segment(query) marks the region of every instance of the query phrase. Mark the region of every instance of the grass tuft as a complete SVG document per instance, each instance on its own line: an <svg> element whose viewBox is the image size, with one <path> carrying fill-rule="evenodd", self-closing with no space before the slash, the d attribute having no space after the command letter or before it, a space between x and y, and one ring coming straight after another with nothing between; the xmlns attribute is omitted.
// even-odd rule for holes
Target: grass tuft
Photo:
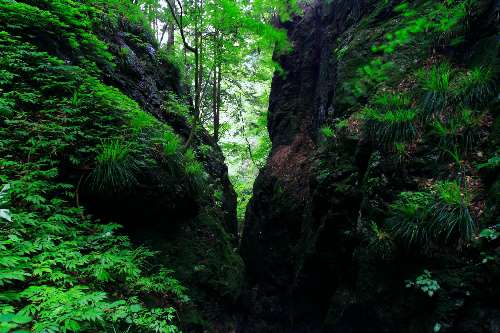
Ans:
<svg viewBox="0 0 500 333"><path fill-rule="evenodd" d="M491 67L476 67L465 73L460 74L457 79L457 96L460 102L464 105L476 108L485 106L496 93L495 72Z"/></svg>
<svg viewBox="0 0 500 333"><path fill-rule="evenodd" d="M430 229L432 219L431 218L429 208L433 201L433 195L427 192L402 192L396 200L390 206L390 216L387 221L395 237L403 241L408 247L417 246L423 246L428 244L432 238L432 233Z"/></svg>
<svg viewBox="0 0 500 333"><path fill-rule="evenodd" d="M402 192L389 208L389 216L387 222L393 235L408 247L419 247L428 248L432 243L436 243L441 240L461 246L465 243L470 241L477 229L476 223L470 213L471 198L469 194L455 181L441 181L434 186L432 191L418 192Z"/></svg>
<svg viewBox="0 0 500 333"><path fill-rule="evenodd" d="M481 122L481 116L476 114L474 111L464 108L457 113L446 118L435 120L432 124L433 133L437 135L439 139L439 146L445 151L450 151L457 150L458 152L467 153L472 151L480 138L480 134L478 130Z"/></svg>
<svg viewBox="0 0 500 333"><path fill-rule="evenodd" d="M90 181L93 188L99 192L110 193L115 193L120 191L127 190L138 183L136 176L139 169L139 164L133 155L132 150L130 145L124 143L117 139L103 141L99 153L96 158L96 166L90 176Z"/></svg>
<svg viewBox="0 0 500 333"><path fill-rule="evenodd" d="M449 63L445 62L440 64L432 66L430 69L425 69L421 70L417 73L417 77L423 92L421 104L424 111L428 117L433 115L443 113L450 99L453 95L452 79L454 75L455 71Z"/></svg>
<svg viewBox="0 0 500 333"><path fill-rule="evenodd" d="M384 111L376 108L366 107L363 111L363 117L366 122L365 124L367 133L373 142L388 147L393 147L395 143L407 143L413 141L417 134L416 120L417 118L417 111L413 109L395 109L388 111Z"/></svg>
<svg viewBox="0 0 500 333"><path fill-rule="evenodd" d="M443 237L447 241L453 237L463 242L471 240L473 235L477 228L476 224L470 213L470 197L467 192L463 192L457 181L444 181L439 183L435 187L437 197L435 202L432 207L434 219L432 227L437 236Z"/></svg>

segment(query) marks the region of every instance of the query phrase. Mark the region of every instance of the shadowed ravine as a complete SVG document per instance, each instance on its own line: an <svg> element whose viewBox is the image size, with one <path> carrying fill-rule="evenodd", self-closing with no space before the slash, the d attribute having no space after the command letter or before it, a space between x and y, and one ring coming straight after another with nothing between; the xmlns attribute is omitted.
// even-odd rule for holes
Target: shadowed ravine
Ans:
<svg viewBox="0 0 500 333"><path fill-rule="evenodd" d="M195 0L0 0L0 332L268 333L500 333L500 194L499 0L311 0Z"/></svg>

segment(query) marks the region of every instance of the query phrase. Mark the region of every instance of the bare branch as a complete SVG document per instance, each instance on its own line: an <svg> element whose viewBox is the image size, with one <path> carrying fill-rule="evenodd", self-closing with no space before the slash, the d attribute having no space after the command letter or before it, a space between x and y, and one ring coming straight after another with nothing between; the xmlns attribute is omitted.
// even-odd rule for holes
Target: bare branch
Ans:
<svg viewBox="0 0 500 333"><path fill-rule="evenodd" d="M183 9L182 5L179 0L177 0L177 2L180 8L180 21L176 14L176 12L170 0L166 1L171 12L173 18L175 22L179 29L184 47L191 52L197 54L198 52L197 48L195 48L188 44L187 40L186 39L183 24Z"/></svg>

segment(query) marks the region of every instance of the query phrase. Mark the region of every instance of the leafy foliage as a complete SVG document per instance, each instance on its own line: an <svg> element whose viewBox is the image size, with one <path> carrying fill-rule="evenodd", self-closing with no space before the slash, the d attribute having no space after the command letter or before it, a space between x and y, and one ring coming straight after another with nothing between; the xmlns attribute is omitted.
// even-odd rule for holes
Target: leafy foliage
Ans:
<svg viewBox="0 0 500 333"><path fill-rule="evenodd" d="M479 237L482 238L489 239L487 240L493 241L499 238L500 236L500 231L498 230L500 227L500 225L497 225L490 228L483 229L479 234Z"/></svg>
<svg viewBox="0 0 500 333"><path fill-rule="evenodd" d="M495 157L491 157L486 163L483 163L478 165L478 169L482 169L484 168L491 169L498 168L500 165L500 156L493 156Z"/></svg>
<svg viewBox="0 0 500 333"><path fill-rule="evenodd" d="M102 41L92 32L93 24L98 23L99 19L99 9L88 4L79 2L71 2L71 4L63 0L43 0L34 2L28 1L14 1L2 0L0 3L2 10L0 14L0 22L14 31L18 33L31 29L38 29L61 37L60 41L73 50L76 58L76 54L86 54L86 57L79 59L82 65L88 69L93 71L97 71L96 62L109 62L113 59L107 49L107 45Z"/></svg>
<svg viewBox="0 0 500 333"><path fill-rule="evenodd" d="M380 258L385 259L389 258L393 251L394 242L391 233L385 230L381 227L376 224L377 223L372 222L370 226L375 238L371 241L370 246L371 251L374 251Z"/></svg>
<svg viewBox="0 0 500 333"><path fill-rule="evenodd" d="M324 137L326 138L330 138L334 137L335 134L333 129L332 128L328 126L325 126L321 128L321 132Z"/></svg>
<svg viewBox="0 0 500 333"><path fill-rule="evenodd" d="M163 145L164 147L164 151L166 156L172 156L176 154L177 154L181 147L181 142L178 136L174 133L170 131L166 131L165 130L163 139L164 139Z"/></svg>
<svg viewBox="0 0 500 333"><path fill-rule="evenodd" d="M32 2L0 1L0 181L8 185L1 194L0 243L0 331L29 330L36 332L100 331L176 332L175 306L189 301L185 289L173 276L173 272L164 267L150 265L157 253L145 248L132 245L128 238L120 234L118 225L102 223L89 215L79 206L77 181L63 172L77 169L83 176L92 169L90 177L98 189L112 192L121 191L137 183L137 173L144 163L157 163L145 153L145 144L162 147L165 142L165 153L160 149L162 158L178 149L168 127L143 111L137 104L118 90L100 82L98 66L111 61L106 44L98 39L94 31L94 23L113 19L108 16L116 2L79 2L54 0ZM29 29L39 29L56 37L63 48L67 44L74 52L75 58L68 61L41 51L30 35L25 32ZM139 163L138 152L143 154ZM197 163L191 156L190 163Z"/></svg>
<svg viewBox="0 0 500 333"><path fill-rule="evenodd" d="M441 288L438 282L432 278L430 271L424 269L424 273L418 276L414 281L406 280L406 287L411 288L413 287L419 289L430 297L434 296L435 293Z"/></svg>
<svg viewBox="0 0 500 333"><path fill-rule="evenodd" d="M58 175L54 173L43 180L37 180L44 188L28 187L24 180L12 181L12 202L14 209L11 223L2 223L0 230L2 254L0 260L0 283L4 288L0 296L6 303L0 310L9 320L3 320L1 325L12 328L14 323L31 327L35 332L50 331L86 331L101 328L116 329L132 326L138 330L172 332L176 330L172 323L174 309L170 307L154 309L147 308L138 296L145 293L167 301L177 298L185 302L184 288L167 275L168 271L156 273L148 265L147 260L157 254L145 248L134 248L127 238L116 233L120 226L111 224L97 224L77 208L71 208L68 201L59 197L46 198L42 191L49 193L58 188L71 190L72 186L51 181ZM154 284L147 282L151 279L148 274L159 274L165 278L152 280ZM107 291L124 290L121 296ZM26 322L20 323L16 316L26 317Z"/></svg>
<svg viewBox="0 0 500 333"><path fill-rule="evenodd" d="M188 149L186 152L185 156L186 162L186 171L188 175L195 176L202 176L204 172L204 169L202 164L196 159L196 155L194 151L192 149Z"/></svg>
<svg viewBox="0 0 500 333"><path fill-rule="evenodd" d="M425 50L426 46L430 46L435 42L440 45L445 44L449 38L442 38L446 35L452 36L457 32L463 30L467 16L467 7L465 2L452 0L441 2L403 2L394 6L393 10L397 18L394 27L394 31L388 31L382 40L378 39L371 47L373 55L365 64L359 67L356 77L349 83L350 89L356 97L366 96L379 86L391 80L396 67L398 61L393 56L395 52L404 48L411 47L417 51ZM439 87L440 83L436 81L431 87Z"/></svg>

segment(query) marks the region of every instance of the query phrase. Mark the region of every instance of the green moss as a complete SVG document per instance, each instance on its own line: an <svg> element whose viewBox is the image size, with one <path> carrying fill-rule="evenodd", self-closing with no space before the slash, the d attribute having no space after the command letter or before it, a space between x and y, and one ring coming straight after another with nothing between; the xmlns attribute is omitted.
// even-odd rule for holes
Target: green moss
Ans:
<svg viewBox="0 0 500 333"><path fill-rule="evenodd" d="M0 181L11 184L12 193L9 208L13 213L12 224L0 223L0 242L5 245L3 251L17 257L15 264L4 267L0 285L8 285L9 293L2 289L0 297L5 301L0 310L8 318L28 307L31 318L24 318L21 326L8 320L8 327L37 331L82 331L121 330L148 331L156 329L172 330L175 310L170 305L159 307L153 304L180 304L187 301L183 288L164 265L152 267L150 263L157 254L149 249L132 245L128 237L117 234L118 225L103 223L87 214L79 201L81 185L91 171L98 178L97 187L115 191L136 184L136 172L145 160L135 157L135 147L140 146L139 133L128 121L134 113L146 118L137 104L117 89L104 84L99 78L94 61L108 60L105 44L97 40L87 14L96 9L77 2L37 1L39 8L19 2L1 1L0 31L0 90L4 112L0 112ZM62 39L61 46L67 41L80 57L72 63L40 50L30 35L21 32L27 27L40 33L52 33ZM13 113L6 108L14 108L17 112Z"/></svg>

